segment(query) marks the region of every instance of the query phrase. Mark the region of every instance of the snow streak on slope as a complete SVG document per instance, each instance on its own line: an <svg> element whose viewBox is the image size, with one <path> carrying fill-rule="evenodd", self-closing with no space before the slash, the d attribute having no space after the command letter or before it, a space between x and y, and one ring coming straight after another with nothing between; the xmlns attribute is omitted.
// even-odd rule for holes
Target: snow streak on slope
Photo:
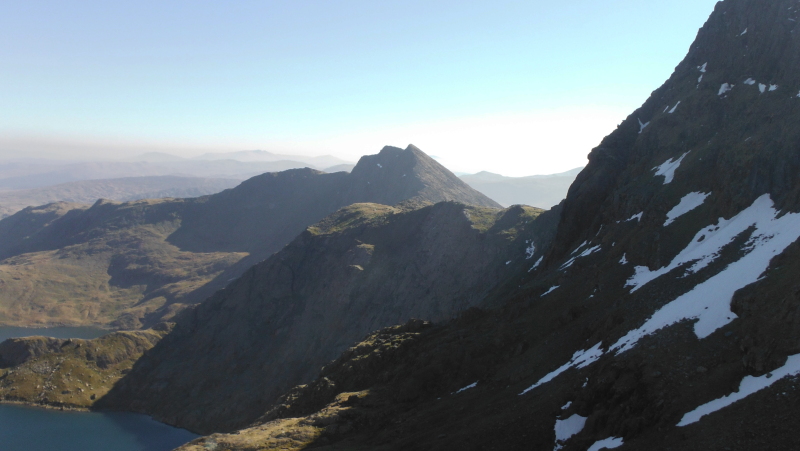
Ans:
<svg viewBox="0 0 800 451"><path fill-rule="evenodd" d="M702 205L710 193L693 192L688 194L682 198L678 205L669 212L667 214L667 220L663 226L667 226L673 222L677 218Z"/></svg>
<svg viewBox="0 0 800 451"><path fill-rule="evenodd" d="M594 253L600 251L601 247L602 246L598 245L591 248L587 249L577 256L573 257L561 266L558 270L563 270L568 268L579 258L585 257Z"/></svg>
<svg viewBox="0 0 800 451"><path fill-rule="evenodd" d="M617 448L623 445L624 443L622 438L618 438L612 437L613 438L608 438L597 442L590 447L587 451L597 451L601 450L605 448L608 449L612 449Z"/></svg>
<svg viewBox="0 0 800 451"><path fill-rule="evenodd" d="M574 367L579 368L583 368L598 360L604 353L600 347L602 343L598 343L593 347L585 351L577 351L569 362L558 369L548 374L535 384L523 391L520 395L523 395L543 384L548 382L567 370Z"/></svg>
<svg viewBox="0 0 800 451"><path fill-rule="evenodd" d="M458 394L471 389L477 387L478 383L479 382L475 382L462 388L452 394Z"/></svg>
<svg viewBox="0 0 800 451"><path fill-rule="evenodd" d="M800 374L800 353L789 357L785 365L769 374L759 377L748 376L743 379L739 387L739 391L705 404L686 414L678 424L678 426L685 426L697 422L704 416L722 409L734 403L770 386L776 382L786 377Z"/></svg>
<svg viewBox="0 0 800 451"><path fill-rule="evenodd" d="M559 288L561 286L554 286L540 296L541 297L543 297L549 294Z"/></svg>
<svg viewBox="0 0 800 451"><path fill-rule="evenodd" d="M681 157L676 160L674 160L671 158L661 165L652 169L656 171L655 176L665 176L664 185L671 183L674 177L674 173L678 168L683 160L688 154L690 152L685 152Z"/></svg>
<svg viewBox="0 0 800 451"><path fill-rule="evenodd" d="M527 271L530 272L537 268L542 262L544 257L543 256L538 260L537 260L535 264Z"/></svg>
<svg viewBox="0 0 800 451"><path fill-rule="evenodd" d="M750 206L729 220L720 219L718 225L705 228L698 233L688 247L678 255L668 267L653 271L643 267L637 267L637 274L627 283L634 286L634 291L654 279L682 265L694 262L687 272L695 272L705 267L717 258L723 247L731 243L736 237L753 228L750 238L743 248L744 256L707 280L663 307L654 314L639 328L629 332L608 349L618 354L632 349L640 339L663 328L687 319L697 319L694 328L695 333L701 340L732 321L737 317L730 309L730 302L735 292L757 281L768 268L771 260L800 238L800 213L787 213L779 218L769 195L762 195ZM549 374L520 394L522 395L551 380L571 368L584 368L606 354L597 343L592 349L576 352L569 362Z"/></svg>
<svg viewBox="0 0 800 451"><path fill-rule="evenodd" d="M688 263L695 263L687 271L687 275L698 271L706 267L716 259L723 248L751 227L756 227L764 232L755 231L753 237L761 237L767 240L775 238L769 236L771 229L792 220L798 214L788 214L779 219L775 219L777 213L773 208L769 195L764 195L755 201L753 205L729 220L721 219L716 225L712 225L701 230L697 233L692 241L668 266L654 270L641 266L635 267L636 273L627 281L626 286L632 286L634 292L651 281L671 271ZM791 231L784 230L783 234L793 235Z"/></svg>
<svg viewBox="0 0 800 451"><path fill-rule="evenodd" d="M769 194L759 198L749 207L730 220L720 220L720 228L709 238L699 241L705 233L710 233L708 228L701 231L687 248L673 262L668 268L680 266L684 262L699 260L689 271L697 270L698 265L705 266L716 258L724 246L749 229L756 227L744 248L745 255L737 261L730 264L722 271L660 309L641 327L630 332L610 348L622 352L631 349L641 337L648 335L662 328L686 319L698 319L694 327L697 338L704 338L732 321L736 316L730 309L730 302L735 292L757 281L763 272L767 270L773 257L781 253L800 237L800 213L788 213L779 218ZM632 284L638 288L667 271L660 270L650 273L638 270Z"/></svg>

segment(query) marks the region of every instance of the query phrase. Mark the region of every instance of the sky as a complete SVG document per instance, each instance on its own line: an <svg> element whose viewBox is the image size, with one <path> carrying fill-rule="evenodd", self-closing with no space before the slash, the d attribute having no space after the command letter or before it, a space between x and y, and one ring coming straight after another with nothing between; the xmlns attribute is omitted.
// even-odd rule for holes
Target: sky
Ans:
<svg viewBox="0 0 800 451"><path fill-rule="evenodd" d="M229 2L190 0L115 2L86 0L0 0L0 158L124 158L154 150L189 157L208 152L262 149L278 153L313 155L332 154L351 161L389 145L401 147L413 143L456 172L485 170L510 176L555 173L585 165L588 152L669 77L715 6L714 0L633 1L445 0L366 1L240 0Z"/></svg>

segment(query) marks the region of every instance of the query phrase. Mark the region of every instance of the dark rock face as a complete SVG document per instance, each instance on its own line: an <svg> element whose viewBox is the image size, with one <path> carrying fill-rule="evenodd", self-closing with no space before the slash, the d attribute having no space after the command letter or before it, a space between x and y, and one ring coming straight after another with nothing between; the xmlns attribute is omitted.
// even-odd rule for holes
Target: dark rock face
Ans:
<svg viewBox="0 0 800 451"><path fill-rule="evenodd" d="M714 13L699 33L686 58L676 68L670 79L590 154L590 163L571 187L562 218L562 225L552 258L561 258L571 245L597 233L600 226L627 213L629 217L651 205L667 205L677 193L676 187L687 187L714 192L724 197L715 203L716 216L729 216L748 206L762 194L770 193L780 207L800 206L798 186L800 130L795 126L800 118L800 79L797 75L800 64L800 32L797 28L797 7L791 2L728 1L719 2ZM683 162L684 170L677 173L674 182L665 190L651 183L652 168L671 158L676 159L690 151ZM720 94L723 84L734 86L730 91ZM648 124L641 132L641 124Z"/></svg>
<svg viewBox="0 0 800 451"><path fill-rule="evenodd" d="M319 368L369 332L416 317L436 321L445 321L470 307L483 303L491 291L509 279L525 263L526 235L538 238L533 219L542 211L519 207L501 212L446 202L409 212L375 204L355 204L305 232L280 252L246 272L241 278L194 309L181 315L173 332L137 364L136 368L97 406L130 409L146 412L170 423L201 431L230 430L256 420L280 394L294 385L312 380Z"/></svg>

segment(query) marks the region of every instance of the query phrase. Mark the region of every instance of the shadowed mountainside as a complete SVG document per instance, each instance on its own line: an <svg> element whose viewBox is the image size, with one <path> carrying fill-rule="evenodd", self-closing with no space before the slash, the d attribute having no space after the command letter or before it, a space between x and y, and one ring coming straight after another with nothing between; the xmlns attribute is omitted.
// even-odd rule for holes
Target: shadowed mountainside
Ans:
<svg viewBox="0 0 800 451"><path fill-rule="evenodd" d="M525 262L527 245L520 235L523 230L543 238L548 236L547 220L534 221L542 211L520 206L501 211L448 202L408 212L376 204L358 204L345 208L306 231L282 250L200 305L178 316L174 332L148 354L99 406L130 409L149 413L168 422L204 431L241 427L257 419L279 394L298 383L312 380L320 367L370 331L419 316L443 322L472 306L486 304L489 293L506 283L509 261Z"/></svg>

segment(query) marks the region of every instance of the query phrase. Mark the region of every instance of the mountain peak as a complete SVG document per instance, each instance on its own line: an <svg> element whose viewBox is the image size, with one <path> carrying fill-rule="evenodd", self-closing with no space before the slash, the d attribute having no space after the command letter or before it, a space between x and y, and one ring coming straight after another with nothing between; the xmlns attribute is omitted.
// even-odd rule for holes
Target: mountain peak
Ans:
<svg viewBox="0 0 800 451"><path fill-rule="evenodd" d="M401 202L410 203L414 205L430 204L445 201L455 201L478 206L501 208L499 204L469 186L443 166L414 145L410 145L405 149L386 145L377 155L363 156L351 173L353 180L351 195L369 197L369 201L390 205L395 205Z"/></svg>

